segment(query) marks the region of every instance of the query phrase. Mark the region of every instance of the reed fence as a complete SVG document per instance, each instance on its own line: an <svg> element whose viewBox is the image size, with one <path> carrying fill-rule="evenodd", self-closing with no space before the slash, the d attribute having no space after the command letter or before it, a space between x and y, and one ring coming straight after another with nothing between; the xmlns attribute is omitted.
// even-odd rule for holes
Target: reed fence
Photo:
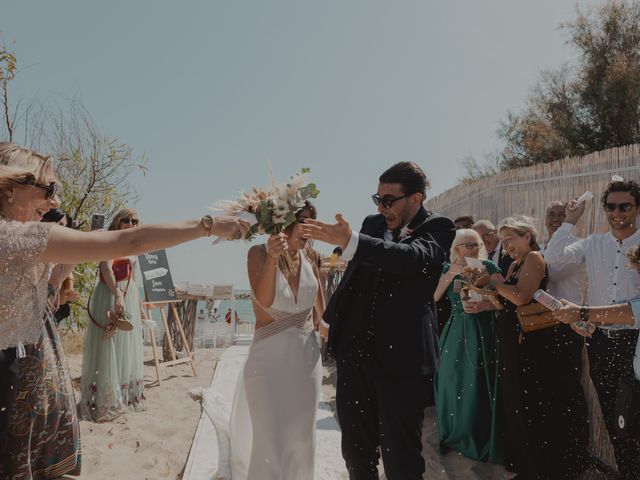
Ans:
<svg viewBox="0 0 640 480"><path fill-rule="evenodd" d="M458 185L427 201L427 207L431 210L452 218L465 214L471 214L476 219L488 219L497 224L501 219L516 214L525 214L536 218L539 231L544 238L544 213L548 205L555 200L565 201L579 196L586 190L593 192L597 198L587 203L585 212L576 227L576 233L580 236L607 230L606 218L600 205L599 198L614 174L627 179L634 179L640 181L640 145L636 144L593 153L582 157L573 157L545 164L506 171L497 175Z"/></svg>

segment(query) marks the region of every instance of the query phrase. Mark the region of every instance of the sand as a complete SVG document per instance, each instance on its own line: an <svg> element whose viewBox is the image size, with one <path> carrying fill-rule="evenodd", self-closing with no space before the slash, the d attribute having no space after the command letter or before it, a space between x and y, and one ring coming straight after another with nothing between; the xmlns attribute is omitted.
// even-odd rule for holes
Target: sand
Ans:
<svg viewBox="0 0 640 480"><path fill-rule="evenodd" d="M161 369L162 385L157 385L154 368L151 361L145 362L145 376L147 403L147 411L124 415L109 423L98 424L86 421L80 421L83 463L81 479L96 480L108 479L137 480L180 479L201 413L200 403L194 401L186 394L189 390L198 386L206 387L210 385L217 360L224 349L198 349L195 353L196 372L198 376L194 378L188 363ZM82 356L76 353L66 355L75 387L79 386ZM152 357L150 347L146 347L145 358L149 361ZM79 401L79 390L75 396Z"/></svg>
<svg viewBox="0 0 640 480"><path fill-rule="evenodd" d="M199 386L206 388L210 386L216 364L225 349L196 349L195 360L198 376L194 378L188 364L164 368L162 372L162 383L159 387L155 381L155 371L150 360L145 363L145 379L148 411L124 415L109 423L97 424L85 421L80 421L83 456L83 471L81 479L98 480L106 479L139 480L181 479L196 430L202 412L200 403L188 396L187 391ZM495 480L512 478L501 467L472 461L452 451L441 456L438 446L434 409L430 408L426 410L423 434L423 453L426 465L425 479L440 480ZM325 369L323 381L323 396L335 414L335 368L329 365ZM81 367L81 353L67 354L70 369L74 383L78 386ZM582 477L592 479L605 478L593 472ZM152 359L150 347L146 347L146 360ZM336 480L346 479L346 473L337 476ZM385 478L380 466L381 480Z"/></svg>

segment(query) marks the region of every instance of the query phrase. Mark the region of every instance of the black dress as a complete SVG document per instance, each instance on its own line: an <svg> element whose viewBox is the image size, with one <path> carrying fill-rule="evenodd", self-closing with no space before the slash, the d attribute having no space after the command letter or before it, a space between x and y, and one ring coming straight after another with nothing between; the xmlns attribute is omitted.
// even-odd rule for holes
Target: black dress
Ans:
<svg viewBox="0 0 640 480"><path fill-rule="evenodd" d="M565 324L532 332L525 333L521 331L517 318L515 305L504 298L499 298L505 309L498 312L498 331L500 362L498 381L498 410L506 437L507 467L519 473L519 478L542 480L567 480L577 478L588 466L586 447L588 443L588 431L586 403L580 381L580 349L575 346L582 339ZM516 285L521 264L517 264L505 284ZM548 275L546 271L539 288L546 290Z"/></svg>

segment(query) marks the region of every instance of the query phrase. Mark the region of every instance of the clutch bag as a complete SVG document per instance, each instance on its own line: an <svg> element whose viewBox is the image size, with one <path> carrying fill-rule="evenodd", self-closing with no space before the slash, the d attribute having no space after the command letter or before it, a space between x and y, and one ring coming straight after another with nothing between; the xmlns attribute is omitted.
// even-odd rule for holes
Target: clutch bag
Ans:
<svg viewBox="0 0 640 480"><path fill-rule="evenodd" d="M517 317L523 332L530 332L552 327L560 323L555 318L551 311L542 304L536 302L521 306L516 309Z"/></svg>

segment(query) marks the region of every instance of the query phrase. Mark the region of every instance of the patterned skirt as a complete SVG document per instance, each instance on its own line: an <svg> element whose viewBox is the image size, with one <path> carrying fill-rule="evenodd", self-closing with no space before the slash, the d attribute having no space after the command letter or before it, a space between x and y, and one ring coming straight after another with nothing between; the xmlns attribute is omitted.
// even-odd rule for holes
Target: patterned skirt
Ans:
<svg viewBox="0 0 640 480"><path fill-rule="evenodd" d="M38 344L25 346L26 356L17 359L19 372L16 397L11 409L8 424L8 442L6 450L0 454L0 478L14 478L38 480L53 479L65 474L79 475L81 468L81 454L79 429L75 400L68 369L56 327L50 315L47 315L41 336Z"/></svg>

